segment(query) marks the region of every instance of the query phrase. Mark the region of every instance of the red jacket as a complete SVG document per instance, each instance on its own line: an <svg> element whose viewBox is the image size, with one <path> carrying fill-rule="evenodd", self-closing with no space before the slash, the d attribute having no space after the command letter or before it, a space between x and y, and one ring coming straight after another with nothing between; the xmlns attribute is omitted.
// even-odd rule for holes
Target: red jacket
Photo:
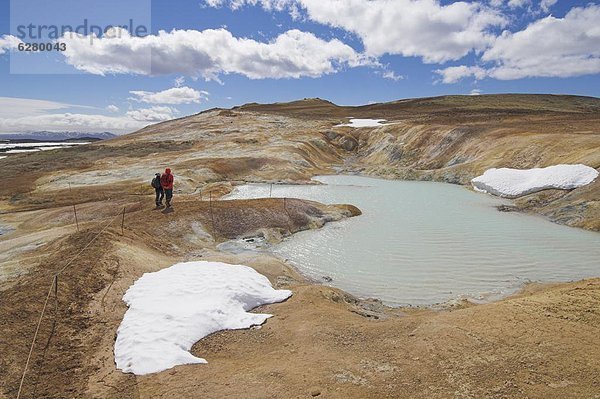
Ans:
<svg viewBox="0 0 600 399"><path fill-rule="evenodd" d="M171 171L167 168L165 172L161 177L160 180L162 188L166 190L167 189L173 189L174 176L170 173Z"/></svg>

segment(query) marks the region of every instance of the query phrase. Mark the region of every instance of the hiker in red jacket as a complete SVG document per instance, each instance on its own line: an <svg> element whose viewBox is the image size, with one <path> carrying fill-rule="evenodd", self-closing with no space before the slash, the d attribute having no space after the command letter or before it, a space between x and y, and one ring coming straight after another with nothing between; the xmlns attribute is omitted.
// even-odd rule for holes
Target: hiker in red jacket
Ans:
<svg viewBox="0 0 600 399"><path fill-rule="evenodd" d="M171 207L171 201L173 194L173 189L174 177L171 173L171 169L166 167L165 173L161 175L160 182L162 187L164 191L166 199L166 206L167 208Z"/></svg>

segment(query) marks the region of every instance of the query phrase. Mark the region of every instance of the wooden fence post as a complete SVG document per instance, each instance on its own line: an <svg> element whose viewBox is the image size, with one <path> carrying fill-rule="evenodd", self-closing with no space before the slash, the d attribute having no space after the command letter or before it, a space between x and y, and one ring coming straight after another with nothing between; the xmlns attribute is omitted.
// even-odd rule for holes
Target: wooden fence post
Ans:
<svg viewBox="0 0 600 399"><path fill-rule="evenodd" d="M125 212L126 206L123 207L122 218L122 223L121 225L122 235L124 235L124 222Z"/></svg>

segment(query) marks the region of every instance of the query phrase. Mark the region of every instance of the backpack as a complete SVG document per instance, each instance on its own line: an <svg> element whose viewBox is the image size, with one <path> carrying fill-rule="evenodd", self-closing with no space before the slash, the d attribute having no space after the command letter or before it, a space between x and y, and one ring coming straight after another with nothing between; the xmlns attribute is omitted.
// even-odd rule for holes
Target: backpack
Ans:
<svg viewBox="0 0 600 399"><path fill-rule="evenodd" d="M151 186L156 189L161 188L161 186L160 179L156 176L152 179Z"/></svg>

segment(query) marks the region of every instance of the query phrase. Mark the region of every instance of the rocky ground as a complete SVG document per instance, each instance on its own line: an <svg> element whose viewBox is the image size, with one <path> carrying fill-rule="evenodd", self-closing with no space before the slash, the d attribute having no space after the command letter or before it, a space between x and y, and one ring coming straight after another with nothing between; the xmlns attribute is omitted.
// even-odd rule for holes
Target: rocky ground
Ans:
<svg viewBox="0 0 600 399"><path fill-rule="evenodd" d="M14 398L45 297L50 294L21 397L306 397L507 398L546 397L600 398L600 354L597 343L600 327L600 279L593 279L562 285L529 287L521 294L498 302L476 306L466 303L444 309L387 309L376 301L360 301L336 289L312 284L280 260L265 254L223 254L216 245L229 239L257 235L273 241L295 232L361 213L353 206L329 206L293 199L214 201L240 181L307 182L315 174L349 171L392 178L430 179L466 184L473 177L494 166L528 167L577 162L600 168L600 99L576 97L512 95L421 99L358 107L342 107L317 99L284 104L263 105L251 104L230 110L215 110L149 127L131 135L76 148L20 155L0 160L6 178L0 188L0 397ZM141 378L116 371L112 354L115 332L126 309L121 297L129 285L145 272L161 269L179 261L202 259L248 264L267 276L275 286L293 289L291 300L259 309L276 315L260 329L219 332L197 343L192 351L209 361L209 365L183 366ZM523 197L515 203L519 209L540 213L557 222L600 231L600 182L568 192L548 191ZM153 209L149 185L153 172L172 167L177 180L174 212ZM388 118L389 126L356 129L333 127L348 117ZM70 263L58 280L56 293L51 285L53 273ZM73 204L77 207L79 232L74 222Z"/></svg>

